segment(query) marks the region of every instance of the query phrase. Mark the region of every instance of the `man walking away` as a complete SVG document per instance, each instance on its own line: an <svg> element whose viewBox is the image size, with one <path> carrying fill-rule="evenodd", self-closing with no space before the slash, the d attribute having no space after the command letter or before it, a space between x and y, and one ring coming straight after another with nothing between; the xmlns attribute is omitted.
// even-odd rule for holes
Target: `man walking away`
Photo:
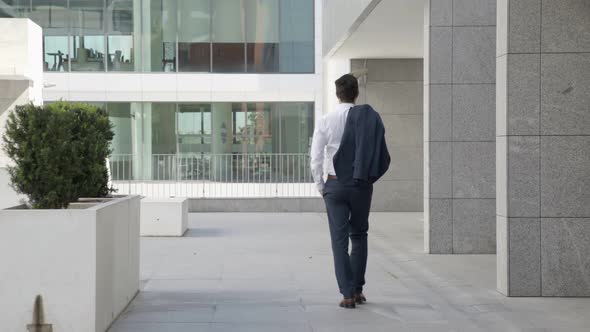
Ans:
<svg viewBox="0 0 590 332"><path fill-rule="evenodd" d="M336 80L336 94L340 102L334 111L328 113L320 120L314 132L311 153L311 165L313 178L324 199L328 215L336 277L340 291L344 298L340 303L341 307L352 308L367 301L363 292L368 253L367 236L373 185L389 168L390 158L384 138L385 131L380 115L368 105L354 106L359 93L358 82L354 76L347 74ZM327 168L327 179L324 183L324 159L328 159ZM349 254L349 238L353 248Z"/></svg>

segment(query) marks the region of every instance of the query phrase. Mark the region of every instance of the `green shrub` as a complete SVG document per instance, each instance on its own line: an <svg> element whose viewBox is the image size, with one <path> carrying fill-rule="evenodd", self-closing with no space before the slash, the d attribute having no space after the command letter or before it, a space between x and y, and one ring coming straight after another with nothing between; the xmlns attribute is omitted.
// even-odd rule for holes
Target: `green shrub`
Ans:
<svg viewBox="0 0 590 332"><path fill-rule="evenodd" d="M113 137L113 131L106 112L93 106L77 103L59 102L42 107L31 104L17 107L9 116L4 137L4 149L9 157L14 161L14 166L9 167L12 186L18 193L25 194L33 208L48 209L67 208L70 202L76 201L80 197L104 197L113 191L109 188L106 160L110 152L109 145Z"/></svg>

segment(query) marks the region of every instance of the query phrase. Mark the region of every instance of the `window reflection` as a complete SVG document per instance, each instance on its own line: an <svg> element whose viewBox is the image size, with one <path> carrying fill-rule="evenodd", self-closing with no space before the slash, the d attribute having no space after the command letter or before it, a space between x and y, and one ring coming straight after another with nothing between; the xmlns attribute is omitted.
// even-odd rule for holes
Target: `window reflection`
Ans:
<svg viewBox="0 0 590 332"><path fill-rule="evenodd" d="M112 153L109 159L112 178L116 181L141 180L165 181L186 180L190 181L202 179L220 181L255 175L261 179L272 172L277 178L265 180L301 181L305 179L307 163L300 157L308 153L314 122L314 108L312 102L218 103L144 103L112 102L104 103L90 102L99 107L106 107L116 135L111 143ZM304 176L296 179L284 176Z"/></svg>
<svg viewBox="0 0 590 332"><path fill-rule="evenodd" d="M245 71L244 20L245 17L242 5L243 1L231 0L217 0L212 2L212 29L213 51L213 72L243 72Z"/></svg>
<svg viewBox="0 0 590 332"><path fill-rule="evenodd" d="M154 72L176 72L177 55L176 50L177 45L176 41L177 27L177 0L145 0L144 6L149 6L149 10L143 11L142 18L143 22L149 22L149 24L144 24L142 34L143 61L142 64L143 71Z"/></svg>
<svg viewBox="0 0 590 332"><path fill-rule="evenodd" d="M246 16L247 32L246 36L247 46L247 72L254 72L265 73L272 72L278 72L279 68L278 48L279 36L279 0L246 0Z"/></svg>
<svg viewBox="0 0 590 332"><path fill-rule="evenodd" d="M30 10L30 0L4 0L0 2L0 18L18 18L27 17L28 13Z"/></svg>
<svg viewBox="0 0 590 332"><path fill-rule="evenodd" d="M178 46L179 58L179 71L190 72L209 72L211 59L210 12L210 0L179 0L178 4L179 8L179 29L178 34L179 42Z"/></svg>
<svg viewBox="0 0 590 332"><path fill-rule="evenodd" d="M272 120L271 115L272 103L234 103L232 107L233 111L233 125L234 141L235 147L232 151L246 153L251 152L256 153L273 152L271 134L271 128Z"/></svg>
<svg viewBox="0 0 590 332"><path fill-rule="evenodd" d="M209 104L179 104L178 108L177 119L179 150L180 153L193 153L210 152L211 136L211 108Z"/></svg>
<svg viewBox="0 0 590 332"><path fill-rule="evenodd" d="M173 103L148 103L144 108L144 112L148 111L149 116L151 119L151 130L148 132L151 137L152 171L152 180L172 180L176 179L176 155L177 151L176 136L176 105Z"/></svg>
<svg viewBox="0 0 590 332"><path fill-rule="evenodd" d="M0 17L29 17L43 28L44 40L43 58L45 71L106 71L180 72L257 73L312 73L314 69L314 0L65 0L0 0Z"/></svg>
<svg viewBox="0 0 590 332"><path fill-rule="evenodd" d="M71 15L70 23L72 28L71 51L72 56L71 61L71 71L104 71L105 50L104 23L104 3L100 0L69 0Z"/></svg>
<svg viewBox="0 0 590 332"><path fill-rule="evenodd" d="M131 111L131 103L111 102L106 104L106 108L109 115L109 120L113 126L114 136L111 146L112 152L109 159L111 170L111 176L114 181L132 180L137 179L134 175L136 171L135 164L139 162L133 155L133 125L134 117Z"/></svg>
<svg viewBox="0 0 590 332"><path fill-rule="evenodd" d="M57 0L49 2L45 0L33 0L31 11L29 18L42 27L44 35L43 42L44 71L68 71L70 52L69 54L68 39L69 13L67 7L67 0Z"/></svg>
<svg viewBox="0 0 590 332"><path fill-rule="evenodd" d="M108 53L107 62L109 71L134 71L134 44L133 7L133 0L107 0L107 15L108 35L107 43Z"/></svg>
<svg viewBox="0 0 590 332"><path fill-rule="evenodd" d="M314 63L314 0L280 0L280 58L279 62L280 66L280 72L289 73L313 73L315 68Z"/></svg>

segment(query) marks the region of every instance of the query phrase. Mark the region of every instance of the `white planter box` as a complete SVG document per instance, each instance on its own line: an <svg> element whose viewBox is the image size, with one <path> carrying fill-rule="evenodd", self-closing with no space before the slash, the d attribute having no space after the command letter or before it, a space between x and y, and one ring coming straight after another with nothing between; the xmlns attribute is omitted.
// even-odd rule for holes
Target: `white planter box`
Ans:
<svg viewBox="0 0 590 332"><path fill-rule="evenodd" d="M85 209L49 210L28 210L20 209L0 210L0 330L4 332L26 331L27 324L31 323L35 297L39 294L43 296L46 324L53 324L53 331L104 332L139 291L139 218L140 196L126 196L103 202Z"/></svg>
<svg viewBox="0 0 590 332"><path fill-rule="evenodd" d="M141 236L183 236L188 228L188 199L184 198L164 198L158 199L144 198L141 202Z"/></svg>

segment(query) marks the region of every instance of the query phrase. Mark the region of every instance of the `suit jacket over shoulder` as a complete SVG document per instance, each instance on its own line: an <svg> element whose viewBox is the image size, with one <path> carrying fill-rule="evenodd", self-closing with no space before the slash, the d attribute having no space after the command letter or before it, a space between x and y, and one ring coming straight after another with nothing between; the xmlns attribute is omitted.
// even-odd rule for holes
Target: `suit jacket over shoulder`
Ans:
<svg viewBox="0 0 590 332"><path fill-rule="evenodd" d="M343 184L354 184L360 181L374 183L386 173L389 167L391 159L387 147L385 139L385 129L380 115L369 105L358 105L351 108L348 114L340 146L333 159L334 168L339 182Z"/></svg>

